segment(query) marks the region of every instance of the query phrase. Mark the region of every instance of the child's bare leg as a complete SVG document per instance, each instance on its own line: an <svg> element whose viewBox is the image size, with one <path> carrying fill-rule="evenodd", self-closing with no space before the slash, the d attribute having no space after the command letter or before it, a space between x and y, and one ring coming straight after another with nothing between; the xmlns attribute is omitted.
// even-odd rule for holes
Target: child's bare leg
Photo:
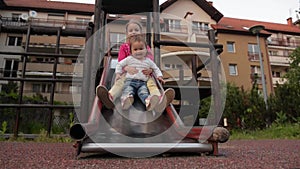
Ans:
<svg viewBox="0 0 300 169"><path fill-rule="evenodd" d="M122 76L122 78L116 81L110 90L108 91L106 87L101 85L97 86L96 91L96 93L99 99L105 106L106 107L110 109L114 108L114 103L113 103L115 98L119 97L123 88L125 79L125 76Z"/></svg>
<svg viewBox="0 0 300 169"><path fill-rule="evenodd" d="M152 76L147 82L147 87L151 96L157 95L158 96L162 95L161 94L158 88L154 79L153 78Z"/></svg>
<svg viewBox="0 0 300 169"><path fill-rule="evenodd" d="M121 76L121 78L116 81L115 82L114 84L109 91L110 95L114 98L112 99L115 99L121 96L125 81L126 77L125 78L125 74Z"/></svg>

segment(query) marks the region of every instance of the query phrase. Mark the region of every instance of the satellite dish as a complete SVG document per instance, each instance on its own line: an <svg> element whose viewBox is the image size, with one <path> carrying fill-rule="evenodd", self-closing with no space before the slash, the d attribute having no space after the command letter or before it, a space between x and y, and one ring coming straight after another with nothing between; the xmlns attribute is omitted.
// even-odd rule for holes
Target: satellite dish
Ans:
<svg viewBox="0 0 300 169"><path fill-rule="evenodd" d="M22 14L20 18L23 20L27 21L29 17L27 14Z"/></svg>
<svg viewBox="0 0 300 169"><path fill-rule="evenodd" d="M29 12L29 16L33 18L37 17L37 12L33 10L30 10Z"/></svg>
<svg viewBox="0 0 300 169"><path fill-rule="evenodd" d="M90 21L90 22L94 22L94 15L92 15Z"/></svg>

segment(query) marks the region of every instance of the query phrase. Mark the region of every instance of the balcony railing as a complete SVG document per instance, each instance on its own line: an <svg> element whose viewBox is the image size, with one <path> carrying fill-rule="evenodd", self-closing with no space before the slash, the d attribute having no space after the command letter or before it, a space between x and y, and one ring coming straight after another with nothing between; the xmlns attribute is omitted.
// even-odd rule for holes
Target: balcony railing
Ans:
<svg viewBox="0 0 300 169"><path fill-rule="evenodd" d="M286 78L278 77L272 77L272 81L273 85L276 85L277 83L279 84L283 84L288 80Z"/></svg>
<svg viewBox="0 0 300 169"><path fill-rule="evenodd" d="M280 46L291 47L296 47L300 46L300 41L294 40L288 40L280 38L271 38L269 42L268 40L268 45Z"/></svg>
<svg viewBox="0 0 300 169"><path fill-rule="evenodd" d="M179 33L187 34L188 32L188 26L186 25L173 25L163 24L161 27L161 32ZM192 28L192 33L198 34L202 34L207 32L208 31L208 27L207 29L205 28Z"/></svg>
<svg viewBox="0 0 300 169"><path fill-rule="evenodd" d="M248 52L248 60L251 61L259 61L259 53L253 52ZM261 53L262 58L263 56L263 54Z"/></svg>
<svg viewBox="0 0 300 169"><path fill-rule="evenodd" d="M17 72L19 71L15 70L10 70L9 68L9 70L2 68L0 68L0 77L17 77Z"/></svg>
<svg viewBox="0 0 300 169"><path fill-rule="evenodd" d="M255 73L251 73L250 76L251 82L254 83L256 81L257 84L262 84L262 81L261 76L262 78L261 74Z"/></svg>
<svg viewBox="0 0 300 169"><path fill-rule="evenodd" d="M273 56L275 55L269 57L270 59L270 64L272 65L276 65L289 66L291 62L290 58L283 56Z"/></svg>
<svg viewBox="0 0 300 169"><path fill-rule="evenodd" d="M31 25L37 26L56 27L62 27L62 29L76 29L85 30L88 24L88 21L82 22L84 21L65 20L46 19L40 18L30 18L29 20L25 20L11 17L2 17L1 21L3 26L12 26L16 27L21 26L25 26L31 23Z"/></svg>

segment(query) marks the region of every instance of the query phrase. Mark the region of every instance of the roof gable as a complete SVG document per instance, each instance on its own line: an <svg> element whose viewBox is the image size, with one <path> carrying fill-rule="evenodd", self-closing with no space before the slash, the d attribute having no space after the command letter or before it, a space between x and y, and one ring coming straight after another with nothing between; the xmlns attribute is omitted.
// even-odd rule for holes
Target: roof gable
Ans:
<svg viewBox="0 0 300 169"><path fill-rule="evenodd" d="M208 2L205 0L192 0L192 1L208 14L211 18L217 22L223 17L223 14L221 13ZM164 2L164 3L160 5L160 12L162 12L177 1L179 0L168 0Z"/></svg>

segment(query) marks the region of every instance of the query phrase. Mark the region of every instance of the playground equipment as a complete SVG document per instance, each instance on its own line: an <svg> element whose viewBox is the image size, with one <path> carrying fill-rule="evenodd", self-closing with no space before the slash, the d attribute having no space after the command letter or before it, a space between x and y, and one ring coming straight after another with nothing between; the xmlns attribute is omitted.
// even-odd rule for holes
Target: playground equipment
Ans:
<svg viewBox="0 0 300 169"><path fill-rule="evenodd" d="M209 49L210 61L213 70L212 75L212 90L214 102L213 110L216 112L221 112L221 95L219 90L220 86L218 76L218 62L216 49L219 53L222 49L222 45L215 44L214 34L213 30L208 32L210 43L203 43L168 41L160 41L160 33L159 4L158 0L96 0L95 8L94 25L91 24L87 35L89 36L98 31L92 42L87 42L87 49L83 74L86 79L83 83L82 104L79 116L80 122L73 125L70 129L70 136L77 140L77 154L94 152L95 153L109 152L128 157L146 157L166 152L208 152L214 155L218 155L218 143L226 142L229 137L229 133L225 128L215 126L220 119L216 118L208 120L207 125L201 126L186 125L182 120L178 112L172 104L168 105L163 113L147 112L144 106L140 101L136 101L128 111L122 111L119 107L119 101L116 102L116 106L113 110L105 108L95 95L93 90L88 90L95 88L94 84L89 82L94 81L96 85L100 84L110 88L112 81L114 72L114 68L110 54L98 49L104 49L105 40L104 39L105 32L103 29L107 23L107 14L132 14L144 12L147 19L147 32L154 32L151 34L147 34L148 43L154 45L154 53L155 61L160 67L160 50L161 46L176 46L205 48ZM176 92L178 101L183 90L187 93L191 89L199 91L198 86L174 85L162 86L157 80L157 84L162 92L167 87L172 87ZM204 62L202 66L196 67L192 67L193 76L197 78L197 71L205 66ZM99 66L97 63L101 63L97 73L91 71ZM87 119L87 114L82 112L90 112ZM149 26L153 23L153 29ZM92 107L90 111L88 107ZM97 75L100 75L98 80Z"/></svg>

